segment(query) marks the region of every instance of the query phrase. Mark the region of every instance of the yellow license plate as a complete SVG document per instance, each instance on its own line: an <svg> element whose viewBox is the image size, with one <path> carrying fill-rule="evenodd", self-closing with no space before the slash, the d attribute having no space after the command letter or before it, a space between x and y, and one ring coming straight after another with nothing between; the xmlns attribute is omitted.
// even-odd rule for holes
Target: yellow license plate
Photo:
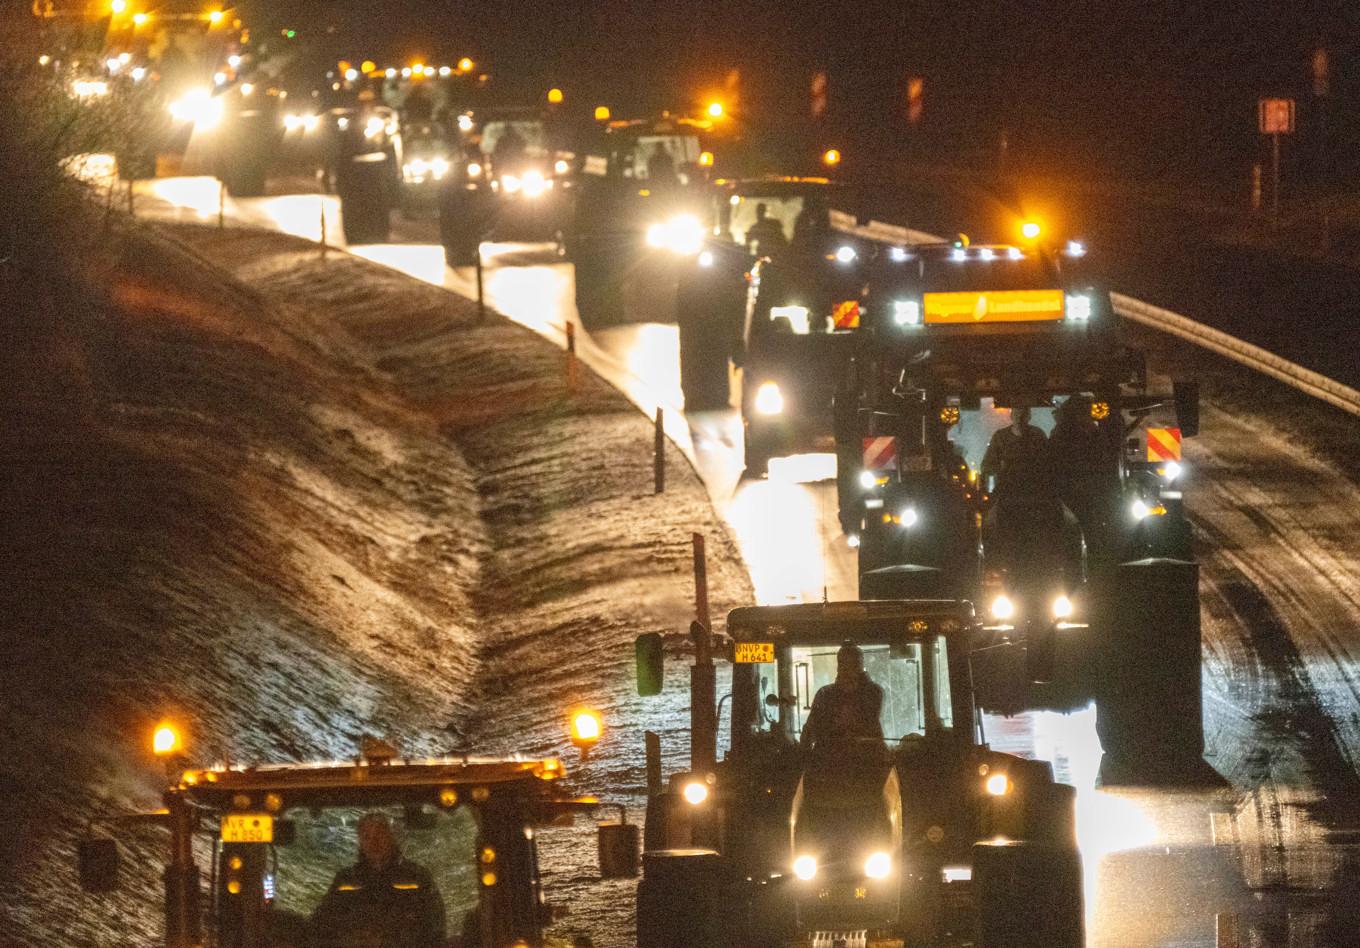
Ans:
<svg viewBox="0 0 1360 948"><path fill-rule="evenodd" d="M221 839L223 843L271 843L273 839L273 817L268 814L246 813L248 814L224 814L221 820Z"/></svg>
<svg viewBox="0 0 1360 948"><path fill-rule="evenodd" d="M734 663L771 663L775 661L774 643L750 642L736 642L734 646Z"/></svg>
<svg viewBox="0 0 1360 948"><path fill-rule="evenodd" d="M1019 290L1011 291L924 293L924 322L928 324L988 323L1007 322L1056 321L1064 318L1064 293L1060 290Z"/></svg>

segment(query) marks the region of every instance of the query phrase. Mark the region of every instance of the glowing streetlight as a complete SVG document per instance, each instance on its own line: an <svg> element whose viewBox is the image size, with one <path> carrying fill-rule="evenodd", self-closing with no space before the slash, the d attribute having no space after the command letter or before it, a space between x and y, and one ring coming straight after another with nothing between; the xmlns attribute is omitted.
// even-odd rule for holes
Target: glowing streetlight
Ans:
<svg viewBox="0 0 1360 948"><path fill-rule="evenodd" d="M464 57L458 61L458 69L462 72L471 72L475 67L474 61L467 57Z"/></svg>

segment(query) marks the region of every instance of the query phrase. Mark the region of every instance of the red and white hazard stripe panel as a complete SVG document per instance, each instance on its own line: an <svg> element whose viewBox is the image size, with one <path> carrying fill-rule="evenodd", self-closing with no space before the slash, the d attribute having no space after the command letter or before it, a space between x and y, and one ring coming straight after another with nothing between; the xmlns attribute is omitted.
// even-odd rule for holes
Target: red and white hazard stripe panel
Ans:
<svg viewBox="0 0 1360 948"><path fill-rule="evenodd" d="M897 457L897 449L896 438L891 436L880 436L863 438L863 467L869 471L880 471L891 470L895 466Z"/></svg>

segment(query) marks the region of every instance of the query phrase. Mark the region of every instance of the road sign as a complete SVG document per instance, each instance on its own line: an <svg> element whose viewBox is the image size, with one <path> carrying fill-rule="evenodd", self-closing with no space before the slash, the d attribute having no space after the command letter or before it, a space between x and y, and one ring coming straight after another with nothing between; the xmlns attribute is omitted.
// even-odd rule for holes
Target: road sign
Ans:
<svg viewBox="0 0 1360 948"><path fill-rule="evenodd" d="M1261 98L1259 102L1259 129L1262 134L1276 135L1281 134L1292 134L1295 130L1295 100L1285 98Z"/></svg>

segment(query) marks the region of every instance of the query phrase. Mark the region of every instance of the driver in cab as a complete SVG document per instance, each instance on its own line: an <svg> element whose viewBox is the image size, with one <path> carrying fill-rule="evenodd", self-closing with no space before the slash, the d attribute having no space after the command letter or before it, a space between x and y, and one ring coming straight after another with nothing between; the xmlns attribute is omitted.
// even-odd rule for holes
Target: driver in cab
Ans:
<svg viewBox="0 0 1360 948"><path fill-rule="evenodd" d="M881 717L884 694L882 688L865 673L863 654L859 646L846 642L837 652L837 679L817 690L799 741L803 750L813 761L832 759L839 760L868 753L876 754L882 750L884 738Z"/></svg>
<svg viewBox="0 0 1360 948"><path fill-rule="evenodd" d="M443 948L446 937L444 902L427 869L402 856L388 819L376 812L363 815L356 827L359 857L355 864L339 871L312 917L313 943L318 948Z"/></svg>

